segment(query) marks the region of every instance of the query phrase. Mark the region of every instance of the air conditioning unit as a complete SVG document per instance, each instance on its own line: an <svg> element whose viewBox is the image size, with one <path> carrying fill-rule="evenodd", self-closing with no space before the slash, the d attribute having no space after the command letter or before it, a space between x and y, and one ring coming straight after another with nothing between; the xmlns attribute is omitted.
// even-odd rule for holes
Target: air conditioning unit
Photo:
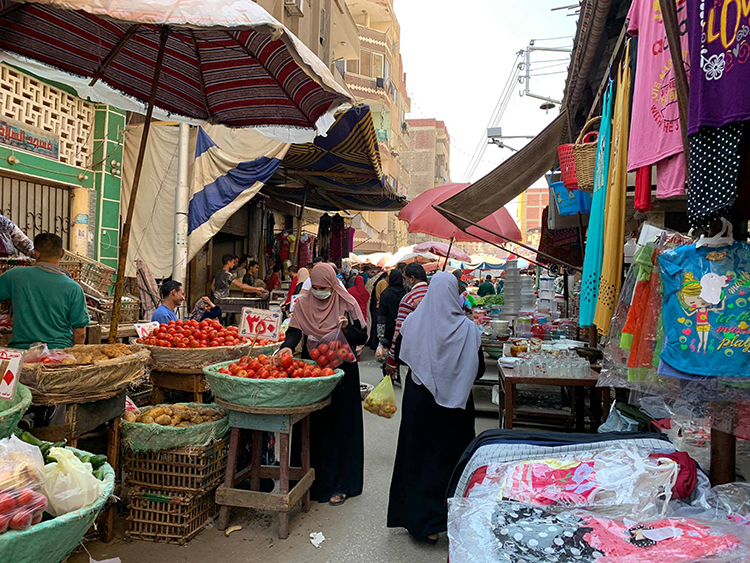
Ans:
<svg viewBox="0 0 750 563"><path fill-rule="evenodd" d="M384 89L385 87L385 82L384 78L377 78L376 81L376 87L379 89Z"/></svg>
<svg viewBox="0 0 750 563"><path fill-rule="evenodd" d="M402 131L404 132L408 131L408 124L406 122L402 122L401 127Z"/></svg>
<svg viewBox="0 0 750 563"><path fill-rule="evenodd" d="M289 16L294 17L303 17L304 15L303 7L306 0L284 0L284 6L286 11Z"/></svg>

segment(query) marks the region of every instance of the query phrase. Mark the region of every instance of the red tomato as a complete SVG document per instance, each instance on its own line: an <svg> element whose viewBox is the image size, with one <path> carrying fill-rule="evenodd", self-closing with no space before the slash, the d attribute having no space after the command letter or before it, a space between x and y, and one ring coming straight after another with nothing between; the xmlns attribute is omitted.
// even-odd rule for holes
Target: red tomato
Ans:
<svg viewBox="0 0 750 563"><path fill-rule="evenodd" d="M16 501L19 508L29 508L34 498L35 493L31 489L25 488L20 491L16 496Z"/></svg>
<svg viewBox="0 0 750 563"><path fill-rule="evenodd" d="M10 520L10 516L0 515L0 534L4 533L8 528Z"/></svg>
<svg viewBox="0 0 750 563"><path fill-rule="evenodd" d="M348 349L343 348L339 348L337 351L337 356L340 361L344 361L346 360L349 353Z"/></svg>
<svg viewBox="0 0 750 563"><path fill-rule="evenodd" d="M335 350L329 349L326 353L326 358L330 364L332 362L336 359L337 355L337 354Z"/></svg>
<svg viewBox="0 0 750 563"><path fill-rule="evenodd" d="M347 357L346 361L352 363L353 361L354 363L356 359L354 354L350 352Z"/></svg>
<svg viewBox="0 0 750 563"><path fill-rule="evenodd" d="M310 358L313 360L317 361L317 360L321 355L320 349L316 348L310 351Z"/></svg>
<svg viewBox="0 0 750 563"><path fill-rule="evenodd" d="M246 370L242 369L238 371L236 375L238 377L246 378L248 377L248 373Z"/></svg>
<svg viewBox="0 0 750 563"><path fill-rule="evenodd" d="M7 493L2 493L0 496L0 515L10 515L10 513L16 510L17 506L16 501L14 497Z"/></svg>
<svg viewBox="0 0 750 563"><path fill-rule="evenodd" d="M305 373L303 369L297 368L296 368L292 377L299 378L305 377Z"/></svg>
<svg viewBox="0 0 750 563"><path fill-rule="evenodd" d="M328 363L328 359L323 355L321 355L317 360L317 364L321 367L325 367Z"/></svg>
<svg viewBox="0 0 750 563"><path fill-rule="evenodd" d="M32 521L33 515L30 510L19 510L10 518L9 528L13 530L24 530L30 527Z"/></svg>
<svg viewBox="0 0 750 563"><path fill-rule="evenodd" d="M265 369L261 369L258 373L259 378L263 379L267 379L270 377L270 373L267 369L263 368Z"/></svg>
<svg viewBox="0 0 750 563"><path fill-rule="evenodd" d="M234 375L236 375L240 370L240 369L238 365L234 363L231 363L229 367L229 371Z"/></svg>
<svg viewBox="0 0 750 563"><path fill-rule="evenodd" d="M322 372L322 368L318 367L315 367L313 371L314 375L314 377L320 377Z"/></svg>
<svg viewBox="0 0 750 563"><path fill-rule="evenodd" d="M35 513L34 514L32 520L32 525L35 525L41 522L43 517L43 510L40 510Z"/></svg>
<svg viewBox="0 0 750 563"><path fill-rule="evenodd" d="M252 370L257 371L261 368L261 363L256 359L252 359L249 364L249 368Z"/></svg>
<svg viewBox="0 0 750 563"><path fill-rule="evenodd" d="M317 347L321 354L323 354L327 353L329 349L329 345L324 343L325 344L321 344Z"/></svg>
<svg viewBox="0 0 750 563"><path fill-rule="evenodd" d="M247 377L252 379L256 379L257 377L257 375L255 371L253 370L247 370Z"/></svg>
<svg viewBox="0 0 750 563"><path fill-rule="evenodd" d="M337 359L335 359L329 363L329 367L332 368L336 368L342 363Z"/></svg>
<svg viewBox="0 0 750 563"><path fill-rule="evenodd" d="M43 511L48 506L48 501L44 494L38 493L34 493L32 501L29 508L33 511Z"/></svg>
<svg viewBox="0 0 750 563"><path fill-rule="evenodd" d="M263 364L266 365L269 358L265 355L264 354L260 354L257 358L258 361Z"/></svg>
<svg viewBox="0 0 750 563"><path fill-rule="evenodd" d="M293 366L294 362L293 358L290 354L286 353L281 355L280 362L282 366L286 369L287 369Z"/></svg>
<svg viewBox="0 0 750 563"><path fill-rule="evenodd" d="M322 376L325 377L330 376L335 374L334 370L330 368L326 368L322 370Z"/></svg>

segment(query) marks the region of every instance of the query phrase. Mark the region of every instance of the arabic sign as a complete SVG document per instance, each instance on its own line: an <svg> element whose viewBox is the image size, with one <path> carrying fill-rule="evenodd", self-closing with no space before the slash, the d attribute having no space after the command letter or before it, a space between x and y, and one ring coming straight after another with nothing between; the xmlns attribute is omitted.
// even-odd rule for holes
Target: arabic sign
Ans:
<svg viewBox="0 0 750 563"><path fill-rule="evenodd" d="M18 382L21 368L26 352L25 350L17 350L0 348L0 399L11 399L15 396L15 392Z"/></svg>
<svg viewBox="0 0 750 563"><path fill-rule="evenodd" d="M46 131L6 117L0 117L0 144L46 157L57 160L59 159L59 137Z"/></svg>
<svg viewBox="0 0 750 563"><path fill-rule="evenodd" d="M279 338L281 322L281 313L277 311L249 308L243 308L240 326L240 335L253 338L257 336L260 339L275 341Z"/></svg>

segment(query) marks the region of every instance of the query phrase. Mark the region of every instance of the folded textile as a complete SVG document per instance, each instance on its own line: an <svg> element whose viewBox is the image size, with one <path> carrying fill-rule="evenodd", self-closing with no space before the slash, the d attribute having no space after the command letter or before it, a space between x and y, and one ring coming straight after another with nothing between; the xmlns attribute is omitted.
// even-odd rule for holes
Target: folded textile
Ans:
<svg viewBox="0 0 750 563"><path fill-rule="evenodd" d="M697 463L687 453L678 451L673 453L653 453L648 457L655 458L667 458L677 462L679 468L676 481L671 491L676 499L683 499L687 498L691 495L697 484Z"/></svg>

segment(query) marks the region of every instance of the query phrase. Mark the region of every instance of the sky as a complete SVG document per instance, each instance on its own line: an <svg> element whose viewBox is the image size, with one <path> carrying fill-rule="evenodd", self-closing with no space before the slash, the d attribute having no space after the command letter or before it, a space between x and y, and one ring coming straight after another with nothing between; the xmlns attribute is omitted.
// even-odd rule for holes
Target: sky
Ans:
<svg viewBox="0 0 750 563"><path fill-rule="evenodd" d="M511 72L517 51L526 48L530 40L537 39L536 47L571 47L577 19L572 10L551 11L550 9L578 3L569 0L395 0L394 8L401 27L401 51L407 76L406 86L412 101L410 118L434 118L445 121L451 138L451 176L453 182L476 181L512 155L512 151L494 146L487 146L483 160L471 178L465 178L464 173L480 141L486 137L486 127ZM536 135L560 112L557 107L547 113L540 109L541 100L518 96L523 86L517 82L501 124L503 135ZM562 98L566 74L562 73L531 78L530 92L558 100ZM532 53L532 69L540 67L538 73L565 72L570 53ZM520 149L529 140L508 138L506 144ZM549 41L538 40L565 37Z"/></svg>

